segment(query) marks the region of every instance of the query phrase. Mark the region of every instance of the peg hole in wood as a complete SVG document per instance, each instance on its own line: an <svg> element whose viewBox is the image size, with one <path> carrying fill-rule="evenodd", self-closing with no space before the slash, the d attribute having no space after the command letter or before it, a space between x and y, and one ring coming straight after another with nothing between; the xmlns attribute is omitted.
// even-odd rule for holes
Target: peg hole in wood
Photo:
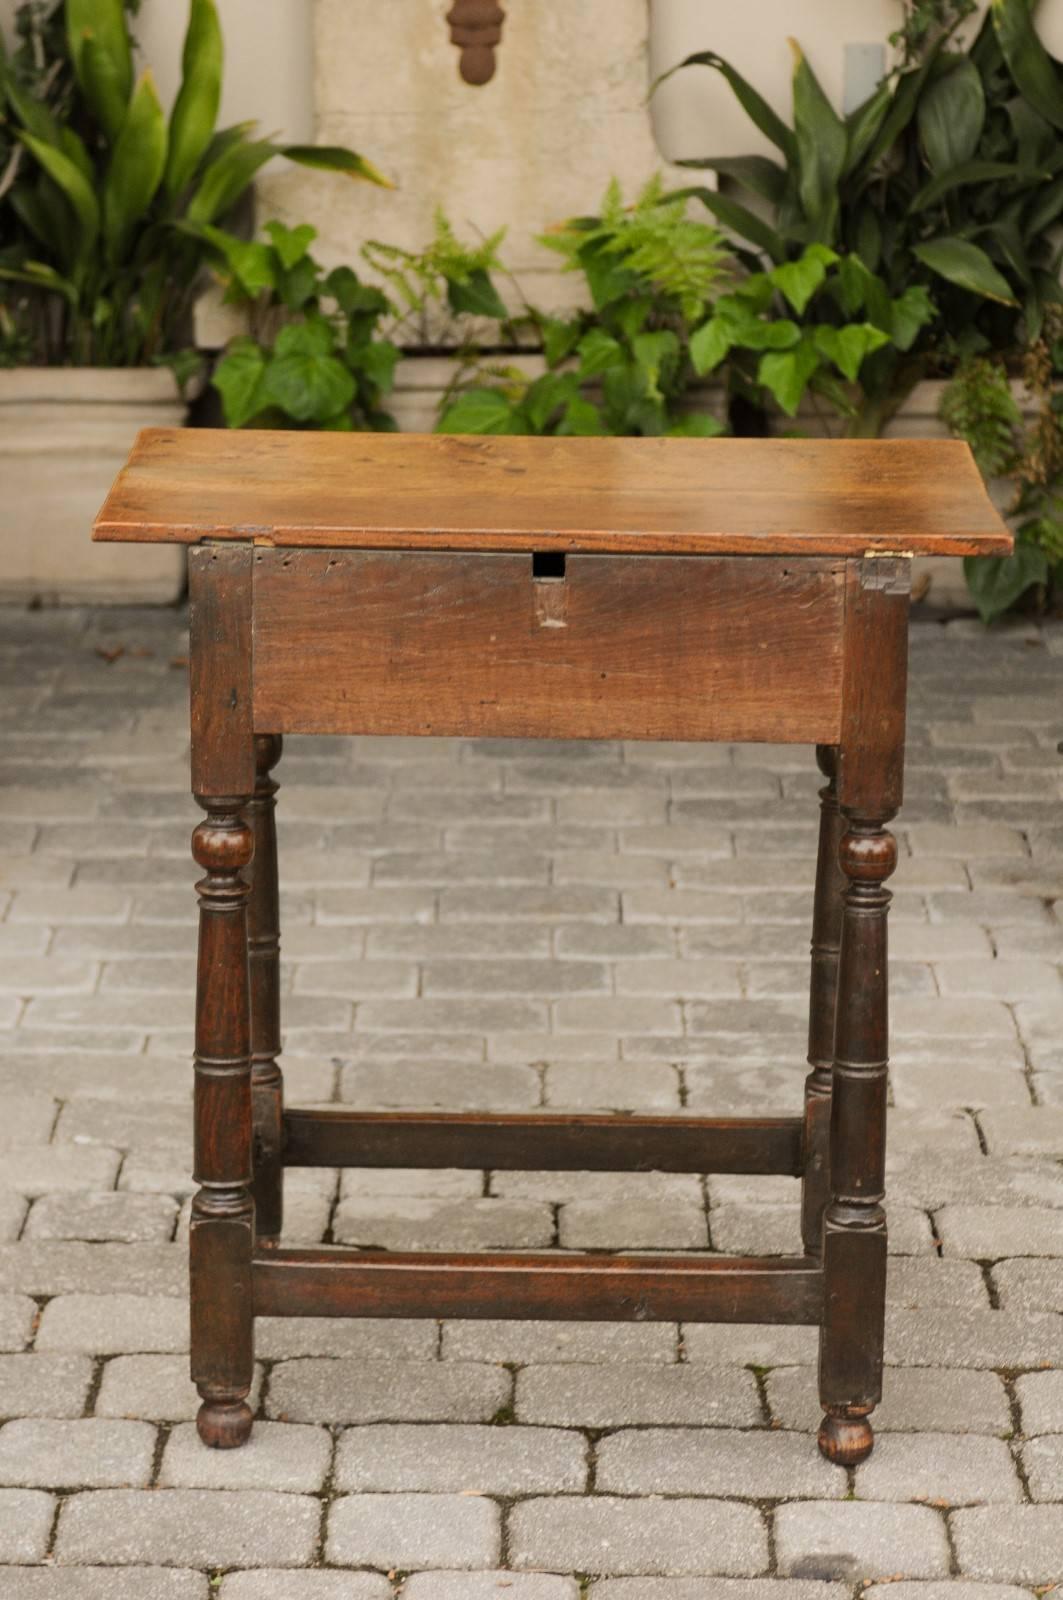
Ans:
<svg viewBox="0 0 1063 1600"><path fill-rule="evenodd" d="M539 551L532 554L532 578L537 581L564 581L566 574L566 556L564 552L552 551Z"/></svg>

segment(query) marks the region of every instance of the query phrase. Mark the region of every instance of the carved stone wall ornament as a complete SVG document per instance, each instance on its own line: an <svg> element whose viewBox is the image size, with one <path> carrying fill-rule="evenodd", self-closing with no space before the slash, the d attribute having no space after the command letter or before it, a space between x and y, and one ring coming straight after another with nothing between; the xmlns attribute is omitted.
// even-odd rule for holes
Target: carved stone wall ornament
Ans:
<svg viewBox="0 0 1063 1600"><path fill-rule="evenodd" d="M494 75L496 66L495 51L501 41L505 12L495 0L456 0L447 15L452 41L461 51L460 72L465 82L474 86L485 85Z"/></svg>

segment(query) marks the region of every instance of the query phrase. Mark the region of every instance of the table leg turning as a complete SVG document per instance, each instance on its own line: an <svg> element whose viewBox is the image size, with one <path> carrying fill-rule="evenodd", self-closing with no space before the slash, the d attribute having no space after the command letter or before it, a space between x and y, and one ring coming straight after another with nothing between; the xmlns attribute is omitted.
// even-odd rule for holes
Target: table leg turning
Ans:
<svg viewBox="0 0 1063 1600"><path fill-rule="evenodd" d="M837 750L832 746L817 746L817 762L828 783L819 791L821 806L812 939L808 1063L811 1069L805 1084L804 1168L802 1183L802 1237L806 1253L815 1257L822 1254L823 1219L830 1192L829 1166L831 1097L838 967L845 881L838 856L843 826L837 800Z"/></svg>
<svg viewBox="0 0 1063 1600"><path fill-rule="evenodd" d="M283 1213L283 1079L280 1064L279 901L275 810L278 785L270 775L282 752L281 736L259 735L255 737L256 781L254 797L246 811L254 839L254 860L249 870L251 887L248 909L251 1019L251 1085L254 1139L254 1194L257 1248L271 1248L279 1244Z"/></svg>

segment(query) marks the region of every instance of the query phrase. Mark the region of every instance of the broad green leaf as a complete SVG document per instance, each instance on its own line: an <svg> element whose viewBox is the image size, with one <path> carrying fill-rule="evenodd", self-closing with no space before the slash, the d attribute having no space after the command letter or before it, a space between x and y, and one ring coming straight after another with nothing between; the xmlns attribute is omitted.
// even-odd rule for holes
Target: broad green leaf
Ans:
<svg viewBox="0 0 1063 1600"><path fill-rule="evenodd" d="M242 138L226 146L218 157L208 163L186 209L187 220L198 223L208 223L227 213L249 186L258 170L277 153L277 147L268 140L250 140Z"/></svg>
<svg viewBox="0 0 1063 1600"><path fill-rule="evenodd" d="M890 328L894 344L904 353L911 348L923 326L934 318L936 311L928 290L923 285L912 285L891 303Z"/></svg>
<svg viewBox="0 0 1063 1600"><path fill-rule="evenodd" d="M146 70L135 88L121 133L116 144L104 184L103 201L104 232L112 260L119 261L123 258L136 227L144 222L162 180L166 162L166 123L151 73Z"/></svg>
<svg viewBox="0 0 1063 1600"><path fill-rule="evenodd" d="M1006 104L1005 108L1011 123L1016 143L1019 163L1029 167L1040 167L1050 162L1056 150L1056 134L1051 124L1038 114L1024 98L1018 96Z"/></svg>
<svg viewBox="0 0 1063 1600"><path fill-rule="evenodd" d="M48 107L21 87L6 66L0 63L3 91L22 128L35 137L58 148L63 147L63 129Z"/></svg>
<svg viewBox="0 0 1063 1600"><path fill-rule="evenodd" d="M580 362L580 377L585 378L592 377L624 362L626 358L623 348L619 342L601 328L592 328L580 339L576 349Z"/></svg>
<svg viewBox="0 0 1063 1600"><path fill-rule="evenodd" d="M848 254L839 259L835 295L845 316L851 317L864 306L874 274L867 267L858 254Z"/></svg>
<svg viewBox="0 0 1063 1600"><path fill-rule="evenodd" d="M798 343L802 334L796 323L786 318L774 318L765 320L749 319L741 324L732 324L733 343L754 350L775 350L790 349Z"/></svg>
<svg viewBox="0 0 1063 1600"><path fill-rule="evenodd" d="M247 298L255 299L260 293L277 290L278 280L270 248L261 242L244 240L212 225L204 225L199 231L223 258L231 273L237 287Z"/></svg>
<svg viewBox="0 0 1063 1600"><path fill-rule="evenodd" d="M714 438L726 433L726 424L716 417L706 412L690 412L677 419L667 430L667 436L672 437L703 438Z"/></svg>
<svg viewBox="0 0 1063 1600"><path fill-rule="evenodd" d="M770 272L769 277L799 315L803 314L810 300L826 279L827 268L839 259L836 253L821 244L811 244L798 260L777 266Z"/></svg>
<svg viewBox="0 0 1063 1600"><path fill-rule="evenodd" d="M522 403L522 407L537 435L545 432L552 416L577 396L580 378L574 373L561 374L547 372L529 386Z"/></svg>
<svg viewBox="0 0 1063 1600"><path fill-rule="evenodd" d="M714 316L694 331L689 340L689 354L696 373L703 376L718 367L728 354L733 343L727 320L718 316Z"/></svg>
<svg viewBox="0 0 1063 1600"><path fill-rule="evenodd" d="M871 142L860 165L864 173L870 173L893 147L916 113L924 84L935 68L946 37L944 33L931 47L918 67L902 72L897 80L888 112ZM868 262L874 268L875 262Z"/></svg>
<svg viewBox="0 0 1063 1600"><path fill-rule="evenodd" d="M1041 235L1058 220L1063 207L1063 176L1041 189L1035 196L1023 220L1023 229L1028 237L1035 238Z"/></svg>
<svg viewBox="0 0 1063 1600"><path fill-rule="evenodd" d="M892 80L887 77L881 82L870 96L845 119L847 145L843 176L847 175L857 167L864 158L883 125L892 103L894 90Z"/></svg>
<svg viewBox="0 0 1063 1600"><path fill-rule="evenodd" d="M648 393L655 398L659 397L660 391L659 387L661 372L679 353L679 343L676 334L669 329L639 334L631 343L635 360L646 376Z"/></svg>
<svg viewBox="0 0 1063 1600"><path fill-rule="evenodd" d="M165 181L166 192L172 199L186 188L208 148L215 129L221 94L224 51L220 22L214 0L191 0L190 16L184 43L182 83L171 114Z"/></svg>
<svg viewBox="0 0 1063 1600"><path fill-rule="evenodd" d="M816 347L820 353L833 363L851 383L856 381L861 367L866 356L890 342L889 335L869 323L848 325L842 328L820 326L815 329L813 335Z"/></svg>
<svg viewBox="0 0 1063 1600"><path fill-rule="evenodd" d="M793 88L794 120L798 154L798 190L807 222L821 241L829 242L834 238L839 202L838 188L845 165L848 145L848 135L844 124L828 100L796 41L789 40L794 57Z"/></svg>
<svg viewBox="0 0 1063 1600"><path fill-rule="evenodd" d="M266 401L263 389L263 379L267 363L266 355L254 340L245 336L233 340L219 362L213 375L212 383L221 396L226 425L231 428L242 428L265 407Z"/></svg>
<svg viewBox="0 0 1063 1600"><path fill-rule="evenodd" d="M133 86L133 70L132 53L124 0L65 0L65 18L70 55L78 81L87 94L83 56L86 37L92 36L112 60L114 77L124 101L128 102Z"/></svg>
<svg viewBox="0 0 1063 1600"><path fill-rule="evenodd" d="M303 310L309 301L315 298L319 287L319 276L320 270L312 258L305 256L288 271L281 269L278 284L278 290L281 300L290 311L297 312Z"/></svg>
<svg viewBox="0 0 1063 1600"><path fill-rule="evenodd" d="M291 228L275 220L266 223L264 229L285 270L289 270L305 257L317 236L317 231L310 223Z"/></svg>
<svg viewBox="0 0 1063 1600"><path fill-rule="evenodd" d="M540 322L540 328L544 349L544 356L548 366L555 367L570 355L579 341L581 326L579 319L568 321L559 318L543 317Z"/></svg>
<svg viewBox="0 0 1063 1600"><path fill-rule="evenodd" d="M356 180L363 180L385 188L394 188L392 181L383 175L374 165L358 154L344 147L336 146L288 145L280 148L278 152L294 163L312 169L341 174Z"/></svg>
<svg viewBox="0 0 1063 1600"><path fill-rule="evenodd" d="M1045 179L1047 174L1011 163L988 161L970 161L958 165L932 179L919 190L911 202L909 210L913 213L930 207L958 187L1004 180L1011 180L1033 185Z"/></svg>
<svg viewBox="0 0 1063 1600"><path fill-rule="evenodd" d="M500 391L484 388L473 388L462 393L446 410L437 425L436 432L451 434L506 434L512 432L513 409L509 400Z"/></svg>
<svg viewBox="0 0 1063 1600"><path fill-rule="evenodd" d="M359 348L357 354L357 366L366 376L381 397L390 393L393 387L395 368L401 356L401 350L388 340L374 340Z"/></svg>
<svg viewBox="0 0 1063 1600"><path fill-rule="evenodd" d="M58 186L74 210L80 229L76 250L78 256L85 260L91 253L99 235L100 213L97 198L92 186L76 164L61 151L24 132L20 138L41 166Z"/></svg>
<svg viewBox="0 0 1063 1600"><path fill-rule="evenodd" d="M949 69L933 79L920 98L917 119L922 146L931 172L940 179L972 160L980 140L986 117L985 91L977 69L967 57L948 58Z"/></svg>
<svg viewBox="0 0 1063 1600"><path fill-rule="evenodd" d="M378 316L390 310L390 304L383 292L374 286L362 283L349 267L342 266L332 270L324 281L323 291L334 299L342 312L349 317L355 314Z"/></svg>
<svg viewBox="0 0 1063 1600"><path fill-rule="evenodd" d="M287 325L279 334L264 379L264 394L298 422L320 422L333 417L351 405L356 393L356 380L345 364L336 356L333 332L328 323L322 319Z"/></svg>
<svg viewBox="0 0 1063 1600"><path fill-rule="evenodd" d="M796 141L792 132L757 90L724 59L714 52L707 51L692 54L659 78L653 86L653 91L675 72L690 66L706 66L718 71L725 78L742 107L757 127L784 154L789 164L796 159Z"/></svg>
<svg viewBox="0 0 1063 1600"><path fill-rule="evenodd" d="M607 432L599 408L583 396L575 396L567 405L557 428L558 436L601 436Z"/></svg>
<svg viewBox="0 0 1063 1600"><path fill-rule="evenodd" d="M774 204L779 204L784 197L787 185L787 172L770 158L757 155L746 156L686 159L680 160L675 164L686 168L712 170L737 182L747 189Z"/></svg>
<svg viewBox="0 0 1063 1600"><path fill-rule="evenodd" d="M762 357L757 370L757 382L767 389L785 413L792 417L796 414L809 380L820 364L820 357L813 344L808 340L791 350L767 353Z"/></svg>
<svg viewBox="0 0 1063 1600"><path fill-rule="evenodd" d="M602 250L596 242L581 248L578 257L578 263L584 274L595 310L601 311L627 296L636 286L638 281L635 274Z"/></svg>
<svg viewBox="0 0 1063 1600"><path fill-rule="evenodd" d="M488 272L482 268L476 268L462 279L447 278L447 299L451 310L458 314L481 316L504 321L509 315L507 308L494 285Z"/></svg>
<svg viewBox="0 0 1063 1600"><path fill-rule="evenodd" d="M671 193L666 199L677 199L691 197L699 199L717 220L765 253L773 261L780 262L785 260L786 248L783 236L768 223L735 201L703 186L692 186Z"/></svg>
<svg viewBox="0 0 1063 1600"><path fill-rule="evenodd" d="M931 270L948 281L977 295L1012 306L1017 304L1007 280L1000 274L987 254L968 240L947 236L913 246L913 254Z"/></svg>
<svg viewBox="0 0 1063 1600"><path fill-rule="evenodd" d="M1011 608L1027 589L1036 584L1045 582L1048 575L1048 560L1044 551L1033 543L1019 542L1011 556L992 558L964 558L964 575L982 620L988 624Z"/></svg>
<svg viewBox="0 0 1063 1600"><path fill-rule="evenodd" d="M1020 91L1033 110L1059 130L1063 130L1063 80L1058 63L1049 55L1036 32L1029 0L993 0L992 14L995 33L1011 74Z"/></svg>
<svg viewBox="0 0 1063 1600"><path fill-rule="evenodd" d="M26 283L38 288L48 290L60 295L74 307L78 305L79 295L76 286L45 263L25 261L19 269L0 267L0 279Z"/></svg>
<svg viewBox="0 0 1063 1600"><path fill-rule="evenodd" d="M94 115L106 134L108 142L113 146L125 122L129 104L129 86L120 65L110 51L104 48L94 34L89 33L84 39L80 60L80 79L85 97Z"/></svg>

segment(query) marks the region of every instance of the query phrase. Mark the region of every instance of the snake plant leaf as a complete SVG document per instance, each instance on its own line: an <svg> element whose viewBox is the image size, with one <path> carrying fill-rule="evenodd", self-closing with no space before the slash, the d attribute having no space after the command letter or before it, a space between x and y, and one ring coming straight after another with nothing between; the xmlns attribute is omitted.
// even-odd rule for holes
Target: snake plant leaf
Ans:
<svg viewBox="0 0 1063 1600"><path fill-rule="evenodd" d="M228 211L248 188L258 170L277 153L277 147L269 140L239 139L228 145L217 158L207 165L186 209L186 217L190 222L209 223Z"/></svg>
<svg viewBox="0 0 1063 1600"><path fill-rule="evenodd" d="M383 174L370 162L353 151L341 146L287 145L279 148L277 152L296 164L312 169L326 171L345 175L355 180L362 180L386 188L395 188L394 183Z"/></svg>
<svg viewBox="0 0 1063 1600"><path fill-rule="evenodd" d="M111 146L116 142L126 119L129 100L129 92L123 80L121 71L112 54L102 46L94 34L89 34L84 38L81 56L81 80L84 94L93 113L102 127Z"/></svg>
<svg viewBox="0 0 1063 1600"><path fill-rule="evenodd" d="M82 259L87 259L95 246L100 230L100 208L92 185L76 163L62 151L24 131L20 136L23 143L51 179L55 182L74 211L80 231L77 243L77 255Z"/></svg>
<svg viewBox="0 0 1063 1600"><path fill-rule="evenodd" d="M913 254L933 272L950 282L979 296L1010 306L1017 304L1010 286L985 252L968 240L956 237L945 236L913 246Z"/></svg>
<svg viewBox="0 0 1063 1600"><path fill-rule="evenodd" d="M839 204L838 188L846 162L849 139L845 125L828 100L797 42L791 38L790 44L794 57L793 88L794 123L798 154L798 192L807 222L815 238L826 243L834 238Z"/></svg>
<svg viewBox="0 0 1063 1600"><path fill-rule="evenodd" d="M128 103L133 86L133 67L131 43L123 0L65 0L65 18L70 55L79 84L92 105L91 95L85 70L84 53L86 40L91 36L110 58L114 81L124 103Z"/></svg>
<svg viewBox="0 0 1063 1600"><path fill-rule="evenodd" d="M1017 96L1005 105L1016 145L1018 159L1024 166L1039 167L1048 164L1058 149L1057 134L1050 124L1034 110L1024 98Z"/></svg>
<svg viewBox="0 0 1063 1600"><path fill-rule="evenodd" d="M166 162L167 139L165 118L151 72L145 70L133 92L125 122L116 144L104 184L103 197L104 234L112 260L122 261L137 226L145 220L162 181Z"/></svg>
<svg viewBox="0 0 1063 1600"><path fill-rule="evenodd" d="M1063 207L1063 176L1046 186L1036 195L1030 208L1023 220L1023 228L1028 237L1037 237L1058 220Z"/></svg>
<svg viewBox="0 0 1063 1600"><path fill-rule="evenodd" d="M184 42L182 83L170 117L167 161L164 181L165 193L172 198L182 192L190 182L214 134L221 95L224 48L219 18L214 0L192 0L188 26Z"/></svg>
<svg viewBox="0 0 1063 1600"><path fill-rule="evenodd" d="M985 125L986 109L985 91L979 71L968 58L946 57L941 58L948 63L948 69L932 81L920 99L917 120L921 142L932 174L939 179L973 160Z"/></svg>
<svg viewBox="0 0 1063 1600"><path fill-rule="evenodd" d="M995 34L1012 76L1022 95L1032 108L1055 128L1063 130L1063 74L1058 63L1049 55L1036 32L1029 0L993 0L992 15Z"/></svg>
<svg viewBox="0 0 1063 1600"><path fill-rule="evenodd" d="M678 161L675 165L693 169L707 169L732 179L747 189L774 204L780 203L784 197L788 181L786 171L770 158L758 155L731 157L688 158Z"/></svg>
<svg viewBox="0 0 1063 1600"><path fill-rule="evenodd" d="M45 263L33 261L24 261L19 269L0 268L0 279L25 283L59 294L73 306L77 306L79 296L76 286Z"/></svg>
<svg viewBox="0 0 1063 1600"><path fill-rule="evenodd" d="M791 166L796 161L797 147L794 134L752 85L716 52L705 51L691 54L673 68L659 77L651 88L651 93L676 72L690 66L706 66L719 72L727 82L744 110L762 134L782 152Z"/></svg>
<svg viewBox="0 0 1063 1600"><path fill-rule="evenodd" d="M786 250L784 238L771 225L731 198L703 186L692 186L668 193L665 199L698 198L716 219L733 232L753 244L773 261L780 262L785 260Z"/></svg>
<svg viewBox="0 0 1063 1600"><path fill-rule="evenodd" d="M944 35L931 46L920 66L902 73L897 80L888 111L868 147L860 164L865 175L875 168L891 149L917 112L924 84L936 66L944 44Z"/></svg>
<svg viewBox="0 0 1063 1600"><path fill-rule="evenodd" d="M847 151L843 171L844 177L860 165L880 131L893 102L894 88L890 79L885 78L869 97L846 118Z"/></svg>
<svg viewBox="0 0 1063 1600"><path fill-rule="evenodd" d="M1049 178L1047 173L1013 163L994 161L973 160L959 164L931 179L913 197L909 207L911 214L929 208L957 188L973 184L1001 180L1013 180L1017 183L1032 185L1038 184Z"/></svg>

